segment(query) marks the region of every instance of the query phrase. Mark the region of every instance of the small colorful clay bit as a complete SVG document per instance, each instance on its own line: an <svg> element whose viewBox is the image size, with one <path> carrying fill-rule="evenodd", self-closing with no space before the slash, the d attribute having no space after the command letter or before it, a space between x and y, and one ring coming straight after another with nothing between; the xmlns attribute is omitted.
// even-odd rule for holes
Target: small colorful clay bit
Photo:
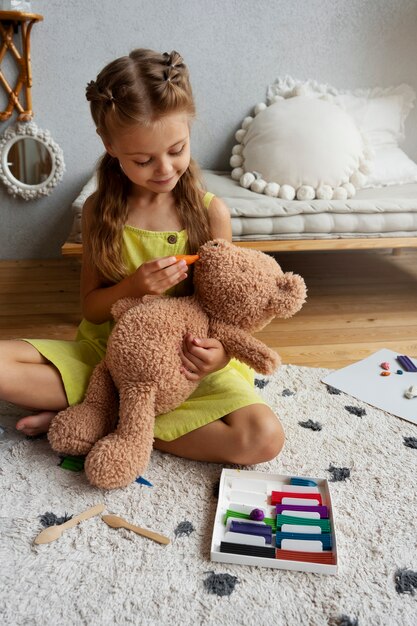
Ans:
<svg viewBox="0 0 417 626"><path fill-rule="evenodd" d="M390 372L388 371L383 371L379 374L382 376L390 376Z"/></svg>
<svg viewBox="0 0 417 626"><path fill-rule="evenodd" d="M265 515L262 509L256 508L251 511L249 516L251 520L257 521L261 521L264 519Z"/></svg>
<svg viewBox="0 0 417 626"><path fill-rule="evenodd" d="M66 456L60 459L59 466L64 469L76 472L84 470L84 465L85 457L81 456Z"/></svg>
<svg viewBox="0 0 417 626"><path fill-rule="evenodd" d="M390 369L390 365L389 362L382 362L380 365L380 367L384 370L388 370Z"/></svg>
<svg viewBox="0 0 417 626"><path fill-rule="evenodd" d="M145 485L151 487L153 486L151 482L148 481L148 480L141 476L138 476L135 481L136 483Z"/></svg>
<svg viewBox="0 0 417 626"><path fill-rule="evenodd" d="M402 370L398 370L397 369L396 374L401 375L403 374L403 371Z"/></svg>
<svg viewBox="0 0 417 626"><path fill-rule="evenodd" d="M406 398L411 399L417 397L417 385L414 385L410 387L409 388L404 394Z"/></svg>

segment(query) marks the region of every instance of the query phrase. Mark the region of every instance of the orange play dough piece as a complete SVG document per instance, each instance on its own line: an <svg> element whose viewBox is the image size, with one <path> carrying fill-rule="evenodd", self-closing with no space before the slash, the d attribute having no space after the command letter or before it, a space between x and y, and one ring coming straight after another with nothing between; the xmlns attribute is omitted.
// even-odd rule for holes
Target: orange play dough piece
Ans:
<svg viewBox="0 0 417 626"><path fill-rule="evenodd" d="M199 255L175 255L177 260L177 261L184 260L186 261L187 266L192 264L198 260L199 259Z"/></svg>

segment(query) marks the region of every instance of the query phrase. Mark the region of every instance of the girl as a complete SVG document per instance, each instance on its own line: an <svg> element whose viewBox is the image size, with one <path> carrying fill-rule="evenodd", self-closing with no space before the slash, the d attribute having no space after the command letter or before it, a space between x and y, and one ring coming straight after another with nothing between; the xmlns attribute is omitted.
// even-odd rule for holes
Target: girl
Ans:
<svg viewBox="0 0 417 626"><path fill-rule="evenodd" d="M81 278L82 321L75 341L21 340L0 342L0 398L41 412L22 418L16 428L29 436L46 431L56 412L82 400L93 368L104 356L111 327L111 306L120 298L166 293L176 296L189 294L191 282L185 261L177 261L175 255L195 253L200 244L212 238L232 239L229 210L221 200L203 192L197 168L190 156L190 126L195 110L187 68L178 52L160 54L151 50L139 49L110 63L88 84L86 93L95 125L106 151L99 164L97 191L87 199L83 212L83 260ZM183 375L190 379L201 381L198 388L182 406L156 419L154 448L190 459L223 463L252 464L273 459L282 448L284 437L280 422L254 390L252 374L247 367L228 358L220 342L187 335L180 351Z"/></svg>

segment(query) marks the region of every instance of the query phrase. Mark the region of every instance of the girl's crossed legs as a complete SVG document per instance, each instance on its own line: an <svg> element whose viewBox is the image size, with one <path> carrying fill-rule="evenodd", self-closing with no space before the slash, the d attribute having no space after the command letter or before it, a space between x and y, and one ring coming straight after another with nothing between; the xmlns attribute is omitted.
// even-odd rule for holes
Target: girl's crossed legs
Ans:
<svg viewBox="0 0 417 626"><path fill-rule="evenodd" d="M0 399L4 400L34 412L34 415L23 417L16 424L17 429L27 435L33 436L47 431L51 420L54 415L68 406L66 395L60 374L56 367L44 358L35 347L25 341L17 340L0 341Z"/></svg>
<svg viewBox="0 0 417 626"><path fill-rule="evenodd" d="M224 417L192 431L175 440L167 442L156 438L153 444L155 448L174 455L194 460L218 463L227 463L247 465L255 464L271 460L277 456L283 447L285 438L281 424L277 417L266 404L252 404L232 412Z"/></svg>
<svg viewBox="0 0 417 626"><path fill-rule="evenodd" d="M222 463L233 463L245 465L255 464L273 459L281 451L284 441L284 434L280 422L270 408L263 404L253 404L230 413L222 418L190 432L175 440L168 442L156 438L154 444L155 448L178 456L195 460ZM59 370L47 360L29 343L19 340L0 341L0 399L37 412L35 414L21 418L16 424L16 428L28 436L46 432L54 415L69 406Z"/></svg>

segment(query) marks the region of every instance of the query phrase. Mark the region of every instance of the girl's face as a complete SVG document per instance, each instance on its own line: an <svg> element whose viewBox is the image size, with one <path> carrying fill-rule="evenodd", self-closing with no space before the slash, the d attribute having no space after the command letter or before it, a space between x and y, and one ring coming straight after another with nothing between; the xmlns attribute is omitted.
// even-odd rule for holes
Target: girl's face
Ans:
<svg viewBox="0 0 417 626"><path fill-rule="evenodd" d="M118 159L124 173L134 185L155 193L166 193L172 191L180 178L189 166L190 160L190 141L189 118L185 114L174 113L166 116L148 126L135 125L123 128L109 123L109 143L105 142L105 146L110 155Z"/></svg>

